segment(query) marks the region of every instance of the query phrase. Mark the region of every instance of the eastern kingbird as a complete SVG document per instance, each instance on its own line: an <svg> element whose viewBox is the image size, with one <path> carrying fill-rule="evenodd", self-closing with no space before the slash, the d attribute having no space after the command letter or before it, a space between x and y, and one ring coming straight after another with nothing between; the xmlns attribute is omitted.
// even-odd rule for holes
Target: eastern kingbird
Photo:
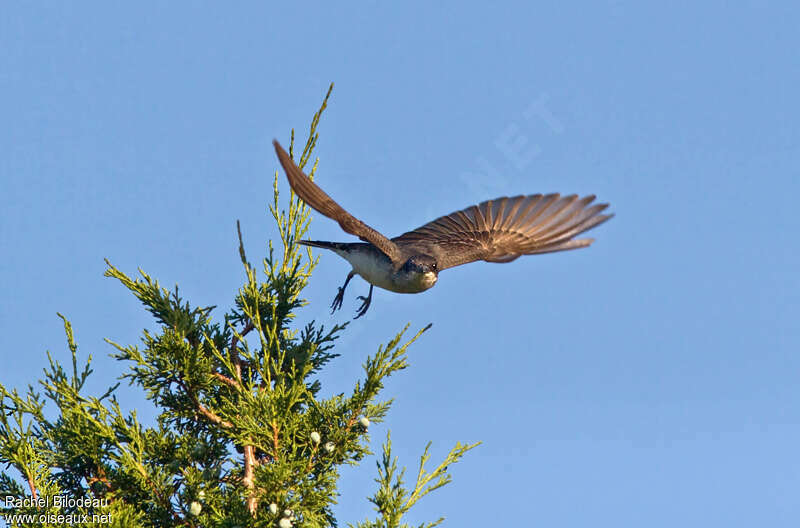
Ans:
<svg viewBox="0 0 800 528"><path fill-rule="evenodd" d="M595 199L594 194L579 199L577 195L543 194L499 198L481 203L439 218L395 238L389 239L350 214L333 200L298 167L278 142L274 141L274 146L292 189L304 202L320 213L336 221L345 232L359 237L365 243L349 243L303 240L300 244L332 250L350 263L352 268L332 303L332 312L342 307L345 289L355 273L370 283L368 297L358 296L362 302L355 318L363 316L369 308L374 285L397 293L419 293L434 286L441 270L480 260L499 263L511 262L522 255L545 253L588 247L594 239L573 239L578 235L608 220L613 214L600 214L609 204L590 205Z"/></svg>

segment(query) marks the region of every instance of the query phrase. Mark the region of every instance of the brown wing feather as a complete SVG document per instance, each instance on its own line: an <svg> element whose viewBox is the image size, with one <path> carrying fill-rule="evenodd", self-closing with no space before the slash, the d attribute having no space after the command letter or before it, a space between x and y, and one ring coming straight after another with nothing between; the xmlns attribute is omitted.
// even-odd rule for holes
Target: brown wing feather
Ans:
<svg viewBox="0 0 800 528"><path fill-rule="evenodd" d="M386 237L350 214L331 198L304 173L293 161L288 154L277 141L273 141L278 158L285 171L288 180L295 193L307 204L320 213L336 221L345 232L358 236L362 240L373 244L395 262L401 258L401 253L398 247Z"/></svg>
<svg viewBox="0 0 800 528"><path fill-rule="evenodd" d="M589 246L594 239L573 239L578 235L604 222L613 216L600 214L609 204L590 205L596 197L592 195L579 199L577 195L562 196L558 194L505 197L487 201L439 218L391 240L429 253L438 260L439 270L479 260L491 262L509 262L523 255L569 250Z"/></svg>

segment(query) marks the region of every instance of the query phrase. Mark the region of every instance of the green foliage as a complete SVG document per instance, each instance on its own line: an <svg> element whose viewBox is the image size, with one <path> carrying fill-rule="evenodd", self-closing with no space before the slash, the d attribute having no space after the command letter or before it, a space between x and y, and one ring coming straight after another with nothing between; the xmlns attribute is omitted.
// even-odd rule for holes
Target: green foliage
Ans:
<svg viewBox="0 0 800 528"><path fill-rule="evenodd" d="M425 465L430 458L429 451L431 443L429 442L420 458L419 468L414 488L410 490L405 487L403 480L405 468L398 471L396 458L391 455L391 436L387 432L387 438L383 445L383 455L381 461L377 462L379 477L375 480L379 485L378 491L369 499L374 505L380 517L376 519L358 523L355 528L410 528L407 523L401 524L401 518L416 502L429 493L449 483L452 478L448 471L449 465L457 462L468 451L479 445L479 443L468 445L457 444L434 470L430 472L426 471ZM432 528L442 523L445 519L442 517L435 521L421 524L418 528Z"/></svg>
<svg viewBox="0 0 800 528"><path fill-rule="evenodd" d="M291 192L286 211L280 208L277 171L269 210L277 226L281 245L276 249L270 240L260 273L248 260L238 223L239 251L246 280L235 296L232 308L217 323L211 318L215 307L195 307L180 297L177 286L170 292L141 269L134 279L107 261L106 275L119 281L152 313L159 328L153 332L145 330L139 346L108 342L117 350L112 356L128 366L120 378L140 387L159 412L152 426L140 423L135 412L124 413L115 397L116 384L97 397L84 394L84 385L91 372L91 355L79 369L78 352L70 323L62 316L71 356L71 373L48 353L49 365L39 383L43 393L30 386L25 394L0 386L0 464L17 471L21 479L0 473L0 514L52 515L19 523L58 526L72 522L56 516L75 515L82 524L102 526L301 526L311 528L338 526L332 508L336 502L340 466L357 463L369 454L369 424L384 420L392 402L380 399L386 378L408 366L406 350L430 325L403 342L407 327L365 360L363 379L355 382L352 392L321 399L318 373L337 356L332 350L346 323L327 329L314 322L296 330L292 325L295 313L307 303L300 296L316 264L310 249L297 244L309 228L310 209ZM399 527L403 515L423 496L451 481L446 469L474 445L457 445L430 474L423 469L429 455L425 448L414 490L405 489L387 438L379 468L378 491L370 500L381 514L379 520L357 523L357 527ZM319 135L315 131L330 94L330 89L313 121L298 164L302 167L308 163ZM54 497L84 499L80 504L55 505ZM13 497L18 503L7 507L2 497ZM44 506L32 503L31 499L48 500ZM421 528L439 525L440 519ZM289 150L294 151L293 130ZM54 405L45 413L45 403Z"/></svg>

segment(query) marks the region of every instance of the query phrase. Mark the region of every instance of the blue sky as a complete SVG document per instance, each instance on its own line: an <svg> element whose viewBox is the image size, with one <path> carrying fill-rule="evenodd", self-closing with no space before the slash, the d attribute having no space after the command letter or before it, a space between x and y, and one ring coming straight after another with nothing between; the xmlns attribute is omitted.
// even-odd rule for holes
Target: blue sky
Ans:
<svg viewBox="0 0 800 528"><path fill-rule="evenodd" d="M72 319L81 351L95 355L95 388L110 384L122 371L103 338L133 344L152 321L131 295L103 275L105 257L130 274L140 267L198 305L228 306L243 277L236 249L235 221L240 218L250 259L258 261L275 232L266 209L277 164L270 140L305 131L331 80L337 84L320 128L318 182L345 207L390 237L485 198L534 192L593 193L612 204L616 217L591 233L598 241L588 250L525 258L503 265L480 263L443 272L435 289L407 297L376 290L372 308L339 342L340 357L323 379L332 393L349 389L365 357L406 324L435 326L410 351L411 368L392 379L386 391L397 400L387 422L373 428L376 448L389 427L402 462L412 467L428 439L439 457L457 440L485 442L454 469L454 483L420 503L409 521L448 517L445 526L748 526L795 527L800 519L800 296L797 197L800 193L799 8L793 2L715 2L658 4L616 1L535 6L529 3L339 4L159 3L144 7L103 3L6 5L0 22L0 248L0 383L23 386L40 375L47 349L65 361L68 355L57 310ZM350 317L368 286L358 279L350 284L343 311L331 317L326 309L349 268L335 255L324 254L305 296L312 302L300 317L330 324ZM373 463L344 471L338 514L344 523L371 516ZM350 241L333 222L315 215L312 238ZM121 393L132 406L141 395L126 387Z"/></svg>

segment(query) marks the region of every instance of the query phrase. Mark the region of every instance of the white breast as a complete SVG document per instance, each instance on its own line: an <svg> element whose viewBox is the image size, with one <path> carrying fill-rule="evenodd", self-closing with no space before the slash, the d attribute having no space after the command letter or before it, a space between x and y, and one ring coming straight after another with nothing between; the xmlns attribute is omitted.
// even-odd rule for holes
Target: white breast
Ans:
<svg viewBox="0 0 800 528"><path fill-rule="evenodd" d="M355 272L371 284L392 291L397 291L392 279L394 271L390 261L376 258L375 256L367 252L354 251L349 253L341 251L335 251L341 256L350 262Z"/></svg>

